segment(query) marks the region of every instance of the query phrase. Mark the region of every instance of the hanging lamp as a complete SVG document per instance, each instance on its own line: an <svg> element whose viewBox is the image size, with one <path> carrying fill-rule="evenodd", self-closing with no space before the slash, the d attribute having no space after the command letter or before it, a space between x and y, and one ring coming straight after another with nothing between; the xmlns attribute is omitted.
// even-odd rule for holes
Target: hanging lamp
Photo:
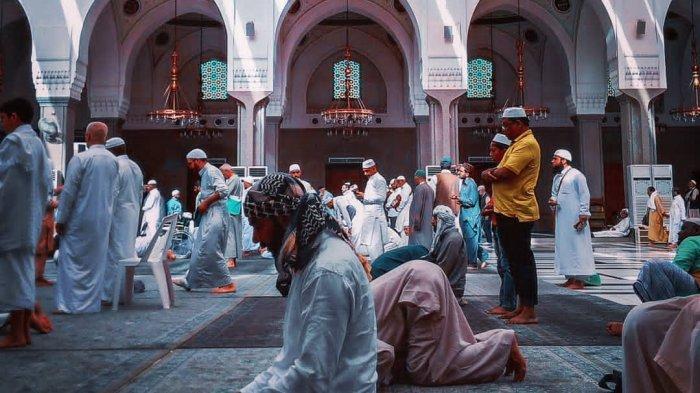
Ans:
<svg viewBox="0 0 700 393"><path fill-rule="evenodd" d="M691 74L691 83L693 106L689 107L681 106L673 109L669 112L676 121L694 122L700 118L700 67L698 64L696 43L695 32L694 1L690 0L691 6L691 57L692 61Z"/></svg>
<svg viewBox="0 0 700 393"><path fill-rule="evenodd" d="M363 102L359 94L355 97L352 96L352 92L355 86L352 78L351 57L352 59L351 49L349 41L349 2L346 0L346 11L345 15L346 33L346 42L344 50L344 91L342 96L333 99L327 108L321 112L321 116L328 130L326 135L367 135L365 127L374 122L374 111L366 106Z"/></svg>
<svg viewBox="0 0 700 393"><path fill-rule="evenodd" d="M189 105L185 97L181 91L178 44L177 41L177 24L175 24L174 31L174 48L171 55L170 80L165 89L164 95L165 101L163 108L154 110L148 113L148 117L151 122L158 123L167 123L186 126L199 123L200 111L190 109ZM175 20L178 16L177 0L175 0Z"/></svg>

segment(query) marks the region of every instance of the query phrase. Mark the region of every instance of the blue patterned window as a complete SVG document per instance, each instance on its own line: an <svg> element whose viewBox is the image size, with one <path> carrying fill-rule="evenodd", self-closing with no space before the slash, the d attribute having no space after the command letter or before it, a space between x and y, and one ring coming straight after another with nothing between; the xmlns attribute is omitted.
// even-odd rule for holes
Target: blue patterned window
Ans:
<svg viewBox="0 0 700 393"><path fill-rule="evenodd" d="M613 84L613 80L609 74L608 76L608 85L607 87L608 97L615 97L616 95L616 88Z"/></svg>
<svg viewBox="0 0 700 393"><path fill-rule="evenodd" d="M204 100L223 100L227 99L227 64L220 60L210 60L201 64L202 84L202 92Z"/></svg>
<svg viewBox="0 0 700 393"><path fill-rule="evenodd" d="M346 60L337 61L333 66L333 95L334 99L345 98L345 78ZM351 90L349 94L350 98L360 99L360 86L361 80L360 63L350 60L350 71L351 69L350 77L352 84Z"/></svg>
<svg viewBox="0 0 700 393"><path fill-rule="evenodd" d="M476 99L493 98L493 62L484 58L475 58L468 61L468 88L467 97L470 98Z"/></svg>

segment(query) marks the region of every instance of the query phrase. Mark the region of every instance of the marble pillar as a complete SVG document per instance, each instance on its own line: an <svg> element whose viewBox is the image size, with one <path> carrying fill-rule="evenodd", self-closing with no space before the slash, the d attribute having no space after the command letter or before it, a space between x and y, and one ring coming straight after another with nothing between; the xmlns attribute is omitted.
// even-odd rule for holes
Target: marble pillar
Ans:
<svg viewBox="0 0 700 393"><path fill-rule="evenodd" d="M459 97L467 91L463 89L455 89L453 90L425 90L429 97L430 135L430 164L438 164L442 156L450 156L454 162L458 161L458 110L457 106Z"/></svg>
<svg viewBox="0 0 700 393"><path fill-rule="evenodd" d="M278 171L278 153L279 155L278 145L281 120L281 117L267 117L265 124L265 135L264 156L265 158L264 165L268 166L268 172L272 173Z"/></svg>
<svg viewBox="0 0 700 393"><path fill-rule="evenodd" d="M604 196L604 178L602 136L602 130L601 125L602 115L577 115L573 120L577 127L579 143L579 150L578 154L574 153L573 164L585 174L592 199L602 199Z"/></svg>
<svg viewBox="0 0 700 393"><path fill-rule="evenodd" d="M75 122L77 101L68 97L54 97L50 98L39 98L38 101L40 108L40 118L47 118L54 117L58 124L63 135L63 142L59 144L46 143L48 153L53 163L55 169L60 170L65 175L67 164L73 155L73 149Z"/></svg>

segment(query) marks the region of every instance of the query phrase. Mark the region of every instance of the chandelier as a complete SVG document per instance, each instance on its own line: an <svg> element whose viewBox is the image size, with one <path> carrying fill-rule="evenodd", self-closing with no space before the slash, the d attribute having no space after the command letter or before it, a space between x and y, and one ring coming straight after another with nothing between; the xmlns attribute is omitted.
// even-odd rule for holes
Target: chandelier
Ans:
<svg viewBox="0 0 700 393"><path fill-rule="evenodd" d="M547 119L550 111L548 107L542 106L529 106L525 104L525 87L526 89L524 58L524 43L521 32L520 11L520 0L518 0L517 6L518 22L518 38L516 42L516 50L518 63L518 67L516 72L517 78L517 83L518 105L524 109L527 116L533 120Z"/></svg>
<svg viewBox="0 0 700 393"><path fill-rule="evenodd" d="M333 99L329 106L321 112L321 116L328 130L326 135L341 135L345 136L366 135L367 131L359 128L365 127L374 122L374 111L366 107L359 95L354 96L352 93L354 86L354 82L352 78L351 55L351 48L349 42L349 8L348 1L346 0L346 13L345 17L346 27L346 41L344 53L344 91L342 96Z"/></svg>
<svg viewBox="0 0 700 393"><path fill-rule="evenodd" d="M175 24L174 31L174 48L171 55L170 76L170 80L164 91L165 102L163 108L154 110L148 113L148 117L151 122L158 123L168 123L176 125L191 125L199 123L200 111L190 109L186 99L181 92L179 60L179 56L177 44L177 24ZM175 19L177 19L177 0L175 0Z"/></svg>
<svg viewBox="0 0 700 393"><path fill-rule="evenodd" d="M700 116L700 67L697 61L697 52L695 34L694 11L694 1L691 0L691 16L692 20L691 35L691 56L692 60L691 77L691 86L693 95L694 105L690 107L685 107L682 105L678 108L673 109L669 112L676 121L695 122Z"/></svg>

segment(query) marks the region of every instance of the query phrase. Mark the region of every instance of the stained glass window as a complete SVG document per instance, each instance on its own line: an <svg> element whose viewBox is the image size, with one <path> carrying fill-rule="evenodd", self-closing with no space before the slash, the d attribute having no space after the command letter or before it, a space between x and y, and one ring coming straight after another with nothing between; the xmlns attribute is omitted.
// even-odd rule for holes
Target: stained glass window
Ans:
<svg viewBox="0 0 700 393"><path fill-rule="evenodd" d="M476 99L489 98L493 98L493 62L484 58L475 58L468 61L468 88L467 97Z"/></svg>
<svg viewBox="0 0 700 393"><path fill-rule="evenodd" d="M223 61L214 59L205 62L201 64L202 82L202 92L204 100L223 100L227 98L227 64Z"/></svg>
<svg viewBox="0 0 700 393"><path fill-rule="evenodd" d="M345 78L346 60L337 61L333 66L333 95L334 99L345 98ZM360 63L350 60L350 71L351 69L350 77L352 84L351 90L349 96L356 99L360 99L360 83L361 77L360 68Z"/></svg>

